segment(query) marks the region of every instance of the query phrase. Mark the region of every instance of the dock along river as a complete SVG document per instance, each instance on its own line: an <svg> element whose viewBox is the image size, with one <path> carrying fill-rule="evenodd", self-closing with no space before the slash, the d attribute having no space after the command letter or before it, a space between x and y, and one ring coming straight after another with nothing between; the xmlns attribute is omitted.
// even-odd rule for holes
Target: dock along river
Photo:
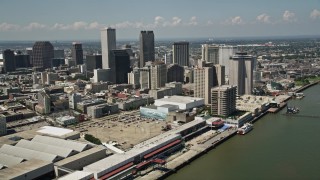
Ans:
<svg viewBox="0 0 320 180"><path fill-rule="evenodd" d="M254 125L254 129L244 136L236 135L214 149L189 164L167 178L169 180L216 180L269 179L291 179L320 179L320 86L319 84L302 91L306 96L302 99L293 99L288 101L289 106L299 107L300 111L298 115L285 115L286 108L275 114L268 114L258 120Z"/></svg>

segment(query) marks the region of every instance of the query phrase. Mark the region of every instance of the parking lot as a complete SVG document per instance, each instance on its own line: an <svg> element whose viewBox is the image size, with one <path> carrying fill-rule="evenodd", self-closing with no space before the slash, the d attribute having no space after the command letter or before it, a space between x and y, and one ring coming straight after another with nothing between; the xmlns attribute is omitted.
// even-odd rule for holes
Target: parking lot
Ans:
<svg viewBox="0 0 320 180"><path fill-rule="evenodd" d="M166 126L166 121L157 120L153 119L141 118L140 117L139 111L132 111L114 115L106 116L101 118L95 119L85 122L79 124L73 129L83 133L90 134L98 138L103 142L116 141L119 148L125 150L132 147L132 146L141 142L162 133L162 127Z"/></svg>

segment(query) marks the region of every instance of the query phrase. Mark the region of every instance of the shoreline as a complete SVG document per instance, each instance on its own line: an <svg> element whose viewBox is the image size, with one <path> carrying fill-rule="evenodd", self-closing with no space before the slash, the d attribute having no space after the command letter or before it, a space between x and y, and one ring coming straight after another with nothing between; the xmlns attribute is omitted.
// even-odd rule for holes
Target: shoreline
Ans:
<svg viewBox="0 0 320 180"><path fill-rule="evenodd" d="M227 130L216 136L210 139L206 142L207 146L203 147L201 151L196 151L193 149L191 149L187 152L183 154L174 159L179 162L173 162L174 160L168 162L167 164L173 165L172 166L169 171L165 172L153 171L144 176L136 178L139 179L158 179L162 180L168 177L189 164L193 161L210 151L224 142L237 134L236 130L231 132ZM319 81L312 83L299 88L299 89L295 90L295 92L300 92L319 83L320 81ZM254 118L251 122L255 122L265 115L268 114L268 108L267 110L263 112L258 116ZM285 102L291 99L293 97L289 97L282 101ZM274 113L276 113L280 111L282 109L278 109L280 110ZM220 140L216 140L218 137L219 139ZM199 146L201 145L196 145Z"/></svg>

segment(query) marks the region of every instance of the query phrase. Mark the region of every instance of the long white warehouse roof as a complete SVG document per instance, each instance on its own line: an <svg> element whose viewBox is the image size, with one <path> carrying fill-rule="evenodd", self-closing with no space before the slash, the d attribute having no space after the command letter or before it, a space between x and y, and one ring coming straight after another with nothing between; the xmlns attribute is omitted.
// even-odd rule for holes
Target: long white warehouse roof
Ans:
<svg viewBox="0 0 320 180"><path fill-rule="evenodd" d="M62 147L72 149L76 151L81 152L89 148L90 146L87 144L82 143L69 140L67 140L56 138L46 136L36 135L32 140L32 142L37 142L50 145Z"/></svg>
<svg viewBox="0 0 320 180"><path fill-rule="evenodd" d="M24 159L19 157L16 157L14 156L1 153L0 154L0 164L6 166L6 167L10 167L20 163L23 162Z"/></svg>
<svg viewBox="0 0 320 180"><path fill-rule="evenodd" d="M19 147L20 147L37 151L48 153L60 156L65 158L71 156L71 155L76 153L77 152L71 149L67 148L66 148L59 146L55 146L41 143L34 141L29 141L22 139L14 146Z"/></svg>
<svg viewBox="0 0 320 180"><path fill-rule="evenodd" d="M48 162L55 162L61 159L59 156L47 153L37 151L19 147L8 145L4 144L0 149L0 152L5 154L14 156L22 158L28 160L33 159L37 159L42 160Z"/></svg>

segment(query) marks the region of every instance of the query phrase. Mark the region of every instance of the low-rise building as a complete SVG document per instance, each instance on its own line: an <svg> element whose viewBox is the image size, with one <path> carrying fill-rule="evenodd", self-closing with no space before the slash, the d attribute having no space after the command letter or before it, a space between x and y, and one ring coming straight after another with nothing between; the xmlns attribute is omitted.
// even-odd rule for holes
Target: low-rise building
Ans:
<svg viewBox="0 0 320 180"><path fill-rule="evenodd" d="M64 116L62 117L56 118L56 122L63 126L65 126L77 123L78 122L76 118L73 116Z"/></svg>

